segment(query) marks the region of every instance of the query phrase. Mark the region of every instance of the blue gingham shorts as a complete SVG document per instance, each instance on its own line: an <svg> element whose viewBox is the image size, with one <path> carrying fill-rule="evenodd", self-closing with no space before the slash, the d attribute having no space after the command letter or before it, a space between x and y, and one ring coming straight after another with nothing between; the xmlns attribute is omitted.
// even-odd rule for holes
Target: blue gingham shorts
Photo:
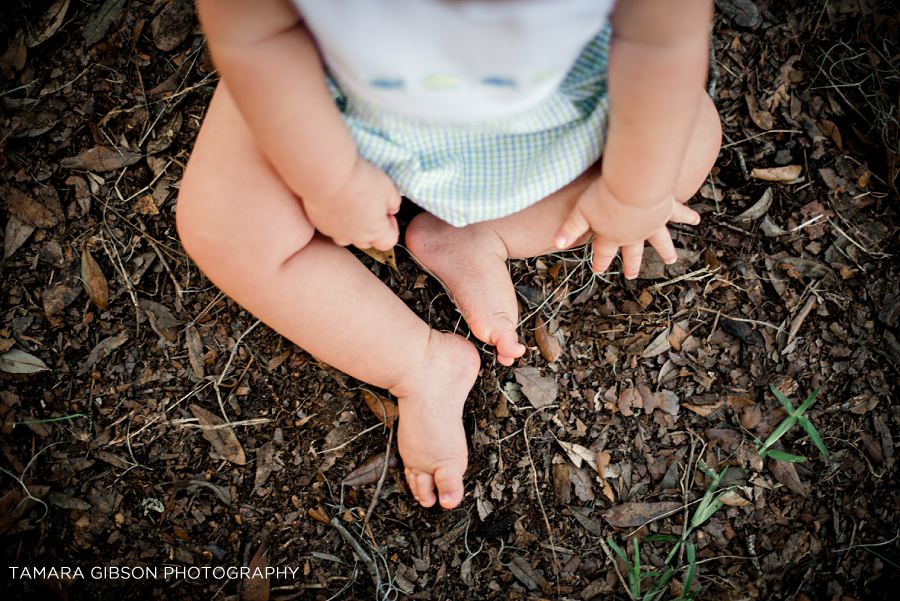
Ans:
<svg viewBox="0 0 900 601"><path fill-rule="evenodd" d="M392 179L400 193L434 215L456 227L506 216L528 207L571 182L599 159L603 148L609 104L607 94L607 60L611 31L608 25L588 44L555 93L540 105L524 113L492 121L460 125L428 122L381 111L345 94L330 80L331 91L355 142L360 156L381 169Z"/></svg>

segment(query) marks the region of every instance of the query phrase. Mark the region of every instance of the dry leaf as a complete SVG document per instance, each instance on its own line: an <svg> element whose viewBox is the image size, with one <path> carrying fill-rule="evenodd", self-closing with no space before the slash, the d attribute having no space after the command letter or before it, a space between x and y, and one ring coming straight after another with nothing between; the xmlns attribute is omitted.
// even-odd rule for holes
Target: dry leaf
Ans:
<svg viewBox="0 0 900 601"><path fill-rule="evenodd" d="M101 146L97 146L72 157L65 158L60 161L60 165L65 168L104 172L117 170L135 163L141 159L141 155L128 150Z"/></svg>
<svg viewBox="0 0 900 601"><path fill-rule="evenodd" d="M361 395L366 404L375 416L388 427L392 427L399 415L399 411L396 404L388 400L365 389L361 389Z"/></svg>
<svg viewBox="0 0 900 601"><path fill-rule="evenodd" d="M182 114L179 110L173 117L163 124L161 130L156 137L148 142L145 149L148 154L154 154L162 152L170 146L181 129L183 124L183 118Z"/></svg>
<svg viewBox="0 0 900 601"><path fill-rule="evenodd" d="M155 46L165 52L172 50L185 40L193 27L194 22L193 3L189 0L170 0L151 22L151 30Z"/></svg>
<svg viewBox="0 0 900 601"><path fill-rule="evenodd" d="M395 252L393 248L387 251L383 251L372 248L366 249L359 249L364 253L376 261L381 264L388 265L398 272L399 272L396 261Z"/></svg>
<svg viewBox="0 0 900 601"><path fill-rule="evenodd" d="M569 474L569 466L565 463L554 463L552 467L552 478L557 504L562 505L568 505L571 501L571 484ZM555 456L554 460L558 460Z"/></svg>
<svg viewBox="0 0 900 601"><path fill-rule="evenodd" d="M79 297L83 289L81 281L74 274L69 273L43 289L42 295L43 307L48 317L60 312L66 308Z"/></svg>
<svg viewBox="0 0 900 601"><path fill-rule="evenodd" d="M773 117L770 112L759 108L756 97L751 93L745 93L745 99L752 121L760 128L767 131L771 129L774 125Z"/></svg>
<svg viewBox="0 0 900 601"><path fill-rule="evenodd" d="M0 355L0 371L19 374L31 374L50 369L42 360L26 352L16 349L12 349Z"/></svg>
<svg viewBox="0 0 900 601"><path fill-rule="evenodd" d="M37 501L47 495L50 490L50 486L29 484L27 496L24 491L18 489L12 490L4 495L0 500L0 536L29 511Z"/></svg>
<svg viewBox="0 0 900 601"><path fill-rule="evenodd" d="M549 329L545 321L541 316L537 316L535 322L535 339L542 356L549 362L554 362L558 360L562 352L562 348L557 338L549 332Z"/></svg>
<svg viewBox="0 0 900 601"><path fill-rule="evenodd" d="M628 417L634 415L632 408L640 409L644 406L642 400L636 387L627 387L623 386L619 394L617 403L619 411L623 416Z"/></svg>
<svg viewBox="0 0 900 601"><path fill-rule="evenodd" d="M12 80L16 79L16 72L22 70L26 62L27 52L24 41L25 37L23 32L20 28L12 37L6 50L0 58L0 71L8 80Z"/></svg>
<svg viewBox="0 0 900 601"><path fill-rule="evenodd" d="M584 469L569 465L567 468L568 474L576 495L581 502L588 502L594 500L595 496L593 490L590 476Z"/></svg>
<svg viewBox="0 0 900 601"><path fill-rule="evenodd" d="M380 478L384 468L385 452L380 452L365 460L361 465L352 471L339 484L350 486L361 486L376 483ZM398 462L398 458L392 450L388 459L388 469L396 468Z"/></svg>
<svg viewBox="0 0 900 601"><path fill-rule="evenodd" d="M4 244L4 259L9 257L17 251L27 240L36 228L25 223L14 215L10 215L5 229Z"/></svg>
<svg viewBox="0 0 900 601"><path fill-rule="evenodd" d="M570 443L560 440L554 435L555 439L566 452L575 466L581 468L582 462L586 462L596 471L597 469L596 454L585 447L576 443Z"/></svg>
<svg viewBox="0 0 900 601"><path fill-rule="evenodd" d="M682 504L675 502L655 502L649 503L631 502L612 507L600 514L610 525L620 528L626 528L639 527L646 523L667 515L682 508Z"/></svg>
<svg viewBox="0 0 900 601"><path fill-rule="evenodd" d="M739 507L753 505L753 502L749 500L744 496L739 493L734 488L725 492L717 498L725 505ZM748 492L744 493L749 496ZM743 488L749 488L748 486Z"/></svg>
<svg viewBox="0 0 900 601"><path fill-rule="evenodd" d="M763 216L766 214L773 201L774 197L773 188L766 188L766 190L758 201L749 208L733 218L738 221L751 221Z"/></svg>
<svg viewBox="0 0 900 601"><path fill-rule="evenodd" d="M125 4L125 0L106 0L101 7L89 16L83 28L82 33L87 46L92 46L101 40L106 34L116 14L121 11Z"/></svg>
<svg viewBox="0 0 900 601"><path fill-rule="evenodd" d="M794 465L792 462L781 461L769 458L767 462L769 469L778 481L786 487L795 493L805 497L808 495L801 481ZM782 445L776 444L771 448L775 448Z"/></svg>
<svg viewBox="0 0 900 601"><path fill-rule="evenodd" d="M269 578L265 575L269 564L268 563L266 557L267 552L265 543L262 543L249 563L248 567L250 575L245 577L242 582L240 601L269 601L271 586ZM253 577L257 574L264 575L260 577Z"/></svg>
<svg viewBox="0 0 900 601"><path fill-rule="evenodd" d="M603 527L597 522L590 518L591 509L570 505L567 508L581 525L588 531L596 536L601 537L605 536Z"/></svg>
<svg viewBox="0 0 900 601"><path fill-rule="evenodd" d="M87 359L77 371L77 375L81 376L85 374L101 359L109 355L116 349L129 340L128 331L121 331L118 335L107 337L96 345L91 351Z"/></svg>
<svg viewBox="0 0 900 601"><path fill-rule="evenodd" d="M60 223L56 215L36 198L14 187L5 185L0 187L0 197L5 201L7 208L11 214L19 218L24 223L39 228L50 228Z"/></svg>
<svg viewBox="0 0 900 601"><path fill-rule="evenodd" d="M751 177L768 181L789 182L797 179L802 172L802 166L798 165L788 165L788 166L765 168L755 168L750 172Z"/></svg>
<svg viewBox="0 0 900 601"><path fill-rule="evenodd" d="M539 409L554 402L556 399L558 391L558 386L554 378L544 376L540 376L540 372L537 368L531 367L522 367L513 370L516 380L520 385L524 395L535 408Z"/></svg>
<svg viewBox="0 0 900 601"><path fill-rule="evenodd" d="M205 363L203 350L204 346L201 338L195 326L192 324L187 326L185 333L185 341L188 352L188 358L195 376L199 379L203 379L205 375L204 367Z"/></svg>
<svg viewBox="0 0 900 601"><path fill-rule="evenodd" d="M725 401L724 399L708 405L694 405L685 403L681 405L703 417L706 417L724 405Z"/></svg>
<svg viewBox="0 0 900 601"><path fill-rule="evenodd" d="M605 477L605 472L609 465L611 460L611 455L607 452L603 451L599 451L596 453L596 457L598 468L598 474L603 487L604 496L608 498L610 502L616 502L615 495L610 484L608 482Z"/></svg>
<svg viewBox="0 0 900 601"><path fill-rule="evenodd" d="M262 488L275 467L275 448L273 443L269 441L257 449L256 454L256 471L254 483L254 492L259 496L265 496L270 490Z"/></svg>
<svg viewBox="0 0 900 601"><path fill-rule="evenodd" d="M330 524L330 519L325 510L321 506L317 508L310 508L308 511L308 515L312 518L325 524Z"/></svg>
<svg viewBox="0 0 900 601"><path fill-rule="evenodd" d="M225 426L224 420L218 416L192 403L189 408L202 427L202 435L208 441L219 456L238 465L246 465L246 459L243 449L233 429L229 426Z"/></svg>
<svg viewBox="0 0 900 601"><path fill-rule="evenodd" d="M645 349L641 356L643 358L652 358L670 350L672 344L669 342L670 328L666 327Z"/></svg>
<svg viewBox="0 0 900 601"><path fill-rule="evenodd" d="M108 284L98 264L94 259L90 252L86 248L82 250L81 261L81 273L82 281L85 290L91 298L92 302L98 307L103 310L107 308L109 296Z"/></svg>
<svg viewBox="0 0 900 601"><path fill-rule="evenodd" d="M155 215L159 214L159 210L153 197L149 194L143 196L136 200L132 206L132 210L137 213L147 215Z"/></svg>
<svg viewBox="0 0 900 601"><path fill-rule="evenodd" d="M33 27L34 35L30 30L26 35L26 45L29 49L35 47L47 40L60 28L64 21L65 15L71 0L56 0L39 19L37 24Z"/></svg>

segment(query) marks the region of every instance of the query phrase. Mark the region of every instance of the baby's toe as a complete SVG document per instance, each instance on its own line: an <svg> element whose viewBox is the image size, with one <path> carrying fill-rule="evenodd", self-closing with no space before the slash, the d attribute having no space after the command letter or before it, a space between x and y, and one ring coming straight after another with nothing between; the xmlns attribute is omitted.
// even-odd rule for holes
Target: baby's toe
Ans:
<svg viewBox="0 0 900 601"><path fill-rule="evenodd" d="M451 509L457 507L460 503L464 494L463 475L463 471L454 465L450 467L441 467L436 470L434 476L434 482L438 489L440 505L446 509Z"/></svg>
<svg viewBox="0 0 900 601"><path fill-rule="evenodd" d="M518 341L515 331L507 331L498 338L496 345L498 360L502 365L510 366L514 361L525 353L526 347Z"/></svg>
<svg viewBox="0 0 900 601"><path fill-rule="evenodd" d="M434 505L437 499L434 492L435 482L433 475L428 473L416 472L407 469L407 482L415 499L424 507L430 507Z"/></svg>

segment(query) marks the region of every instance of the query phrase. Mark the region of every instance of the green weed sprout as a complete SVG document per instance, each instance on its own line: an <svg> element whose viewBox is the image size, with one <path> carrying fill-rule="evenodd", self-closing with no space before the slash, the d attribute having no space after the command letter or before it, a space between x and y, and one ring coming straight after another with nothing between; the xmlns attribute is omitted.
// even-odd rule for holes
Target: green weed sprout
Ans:
<svg viewBox="0 0 900 601"><path fill-rule="evenodd" d="M788 414L787 418L783 421L779 425L759 448L759 454L761 458L771 457L776 460L792 462L804 462L807 457L794 455L775 449L769 448L797 423L801 425L815 445L825 457L830 456L820 436L810 420L803 415L819 393L822 387L818 387L796 410L787 397L776 388L770 384L771 391L784 407ZM757 447L761 440L757 439Z"/></svg>

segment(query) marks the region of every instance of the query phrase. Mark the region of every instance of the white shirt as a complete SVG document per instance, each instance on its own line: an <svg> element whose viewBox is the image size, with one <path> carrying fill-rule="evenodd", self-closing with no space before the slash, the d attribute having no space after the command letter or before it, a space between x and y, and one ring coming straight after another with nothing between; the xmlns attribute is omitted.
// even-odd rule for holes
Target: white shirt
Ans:
<svg viewBox="0 0 900 601"><path fill-rule="evenodd" d="M315 38L330 73L350 99L358 98L378 109L424 120L466 123L495 119L524 112L540 104L555 91L585 46L597 35L606 22L615 0L294 0Z"/></svg>

